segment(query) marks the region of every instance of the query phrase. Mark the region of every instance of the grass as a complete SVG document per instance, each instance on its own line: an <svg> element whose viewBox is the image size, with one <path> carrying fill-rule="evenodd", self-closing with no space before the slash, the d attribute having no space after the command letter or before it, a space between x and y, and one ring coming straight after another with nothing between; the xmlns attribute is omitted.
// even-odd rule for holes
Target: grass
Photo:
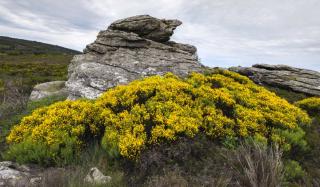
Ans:
<svg viewBox="0 0 320 187"><path fill-rule="evenodd" d="M45 175L42 184L44 186L50 186L54 187L56 186L79 187L98 187L102 186L107 187L119 187L126 186L125 175L118 161L108 159L107 153L103 150L101 148L98 143L95 143L90 146L83 153L79 158L74 160L69 166L65 167L63 171L58 176L54 173L49 173ZM110 182L104 185L92 184L85 182L84 179L92 167L97 167L103 174L112 178Z"/></svg>
<svg viewBox="0 0 320 187"><path fill-rule="evenodd" d="M36 84L43 82L58 80L67 80L67 69L68 65L72 58L72 55L60 55L56 54L52 55L49 55L24 55L16 56L8 58L1 58L0 63L0 78L2 81L2 87L10 80L17 80L22 79L22 80L26 87L30 88Z"/></svg>
<svg viewBox="0 0 320 187"><path fill-rule="evenodd" d="M4 102L6 96L10 95L10 93L6 93L13 87L17 87L24 95L29 96L32 90L35 85L40 83L53 81L60 80L67 80L67 71L68 65L71 60L73 55L67 54L46 54L38 55L29 54L25 55L7 56L0 58L0 104Z"/></svg>
<svg viewBox="0 0 320 187"><path fill-rule="evenodd" d="M60 80L67 80L67 67L73 55L69 54L42 54L38 55L32 54L24 54L20 55L2 55L0 59L0 141L1 149L4 149L4 137L10 127L18 122L24 116L30 114L32 110L39 107L48 105L64 98L48 98L44 100L28 103L26 107L24 104L27 100L34 86L39 83ZM18 101L24 101L19 104Z"/></svg>

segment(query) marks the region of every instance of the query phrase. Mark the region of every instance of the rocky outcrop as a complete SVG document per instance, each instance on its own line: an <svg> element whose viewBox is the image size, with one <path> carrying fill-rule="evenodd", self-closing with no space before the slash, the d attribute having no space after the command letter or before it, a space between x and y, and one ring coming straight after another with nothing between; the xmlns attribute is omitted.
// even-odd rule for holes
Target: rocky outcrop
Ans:
<svg viewBox="0 0 320 187"><path fill-rule="evenodd" d="M34 87L29 98L29 100L33 101L42 99L47 97L54 96L66 96L67 98L68 92L65 86L65 81L51 81L53 82L49 82L38 84Z"/></svg>
<svg viewBox="0 0 320 187"><path fill-rule="evenodd" d="M233 67L229 69L231 70L247 76L251 78L255 82L261 84L266 84L272 86L279 87L292 90L293 91L308 94L306 95L320 96L320 73L316 71L309 70L296 68L284 65L276 65L258 64L251 67Z"/></svg>
<svg viewBox="0 0 320 187"><path fill-rule="evenodd" d="M195 47L190 45L177 43L168 40L177 26L183 23L177 20L162 20L146 15L127 18L117 21L111 24L108 29L100 32L95 41L84 49L84 54L76 55L69 66L68 72L70 77L66 83L69 93L69 99L75 99L81 97L92 99L96 98L107 89L120 84L125 84L131 81L145 76L156 75L162 75L168 72L172 72L179 76L184 76L193 71L197 72L202 71L203 66L198 61Z"/></svg>

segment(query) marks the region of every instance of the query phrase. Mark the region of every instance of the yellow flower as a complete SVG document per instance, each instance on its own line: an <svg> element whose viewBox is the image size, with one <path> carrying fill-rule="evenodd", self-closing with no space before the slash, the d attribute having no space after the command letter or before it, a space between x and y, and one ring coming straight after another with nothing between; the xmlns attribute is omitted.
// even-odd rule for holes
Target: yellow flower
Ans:
<svg viewBox="0 0 320 187"><path fill-rule="evenodd" d="M26 117L16 126L12 129L6 141L11 144L17 144L31 137L34 141L41 142L49 148L59 145L66 145L72 142L79 147L86 144L90 138L102 138L102 144L105 149L118 151L121 156L131 159L135 159L140 155L142 150L153 144L157 144L167 141L173 141L180 137L193 137L200 133L204 133L212 139L220 140L228 137L243 138L251 136L262 142L270 141L280 143L289 148L296 141L300 141L304 134L295 132L302 132L301 125L310 123L310 119L307 113L262 87L255 84L248 78L235 73L224 70L217 70L209 75L205 75L193 72L188 78L182 79L170 73L164 76L154 76L134 81L127 85L118 86L107 91L99 98L93 101L80 100L59 102L47 107L36 110L31 115ZM309 101L303 101L296 104L300 106L308 105L312 108L320 107L319 98ZM316 106L311 105L313 101L319 102ZM299 138L289 137L295 135ZM285 130L285 133L280 133Z"/></svg>

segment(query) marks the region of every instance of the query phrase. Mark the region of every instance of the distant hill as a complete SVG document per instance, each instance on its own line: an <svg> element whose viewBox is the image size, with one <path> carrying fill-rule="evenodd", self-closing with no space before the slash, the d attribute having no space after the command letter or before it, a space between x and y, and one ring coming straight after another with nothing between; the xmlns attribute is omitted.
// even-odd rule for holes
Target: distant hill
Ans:
<svg viewBox="0 0 320 187"><path fill-rule="evenodd" d="M68 66L71 60L75 54L80 54L80 52L55 45L52 45L39 42L12 38L8 37L0 36L0 125L1 123L1 115L6 118L5 112L16 111L18 108L10 109L10 107L17 106L25 107L20 103L25 103L34 85L45 82L60 80L67 80Z"/></svg>
<svg viewBox="0 0 320 187"><path fill-rule="evenodd" d="M29 54L36 54L34 55L41 54L70 54L74 55L75 54L79 54L80 52L78 51L66 48L55 45L47 44L39 42L13 38L2 36L0 36L0 54L12 55Z"/></svg>

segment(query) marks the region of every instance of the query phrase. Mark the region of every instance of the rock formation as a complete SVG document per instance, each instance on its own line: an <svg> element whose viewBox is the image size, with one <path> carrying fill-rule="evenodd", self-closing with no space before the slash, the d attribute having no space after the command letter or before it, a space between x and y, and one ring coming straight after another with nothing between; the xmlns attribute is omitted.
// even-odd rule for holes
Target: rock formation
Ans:
<svg viewBox="0 0 320 187"><path fill-rule="evenodd" d="M54 96L66 96L67 98L68 93L66 88L65 87L65 81L51 81L53 82L49 82L38 84L34 87L29 98L29 100L33 101L42 99L47 97Z"/></svg>
<svg viewBox="0 0 320 187"><path fill-rule="evenodd" d="M184 76L193 71L197 72L202 71L203 66L198 62L198 58L196 52L196 47L190 45L177 43L168 40L177 26L183 23L177 20L169 20L159 19L146 15L141 15L128 18L117 21L111 24L108 29L100 32L95 41L84 49L84 54L76 55L69 66L68 72L70 77L66 83L69 93L69 99L75 99L81 97L92 99L96 98L109 88L121 84L125 84L131 81L145 76L156 75L162 75L168 72L172 72L177 75Z"/></svg>
<svg viewBox="0 0 320 187"><path fill-rule="evenodd" d="M251 78L255 82L259 84L266 84L272 86L288 89L297 92L304 93L308 95L316 96L320 96L320 73L316 71L309 70L296 68L284 65L276 65L258 64L251 67L233 67L229 69L231 70L247 76Z"/></svg>

